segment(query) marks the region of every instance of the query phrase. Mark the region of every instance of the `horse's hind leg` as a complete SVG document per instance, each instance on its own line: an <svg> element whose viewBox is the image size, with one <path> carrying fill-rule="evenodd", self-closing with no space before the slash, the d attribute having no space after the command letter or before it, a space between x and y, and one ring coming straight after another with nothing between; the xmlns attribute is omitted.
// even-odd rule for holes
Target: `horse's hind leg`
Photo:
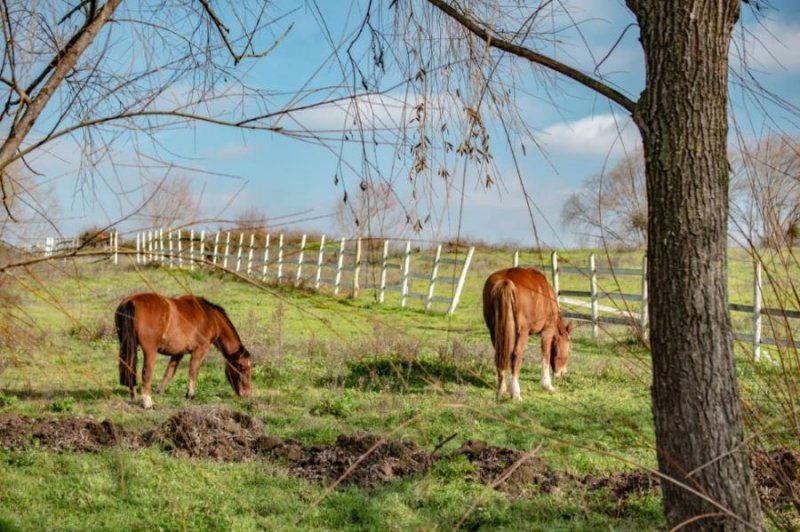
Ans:
<svg viewBox="0 0 800 532"><path fill-rule="evenodd" d="M170 361L167 365L164 375L160 384L156 392L160 394L166 390L170 382L174 376L177 368L184 355L175 355L170 357Z"/></svg>
<svg viewBox="0 0 800 532"><path fill-rule="evenodd" d="M154 405L151 397L151 387L154 367L157 354L156 349L142 346L144 354L144 362L142 370L142 403L144 408L149 410Z"/></svg>
<svg viewBox="0 0 800 532"><path fill-rule="evenodd" d="M505 368L503 368L498 365L497 368L497 400L507 393L507 386L505 376Z"/></svg>

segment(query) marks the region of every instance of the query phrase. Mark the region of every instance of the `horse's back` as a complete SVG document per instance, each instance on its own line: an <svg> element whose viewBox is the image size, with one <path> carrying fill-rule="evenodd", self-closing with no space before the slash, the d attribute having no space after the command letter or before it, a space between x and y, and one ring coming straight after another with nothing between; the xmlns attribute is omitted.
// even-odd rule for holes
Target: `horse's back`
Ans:
<svg viewBox="0 0 800 532"><path fill-rule="evenodd" d="M559 312L555 294L545 274L533 268L515 268L500 269L490 275L485 282L483 294L484 314L487 321L492 304L492 294L494 287L503 282L509 281L515 286L515 292L517 311L533 329L539 331L557 322Z"/></svg>

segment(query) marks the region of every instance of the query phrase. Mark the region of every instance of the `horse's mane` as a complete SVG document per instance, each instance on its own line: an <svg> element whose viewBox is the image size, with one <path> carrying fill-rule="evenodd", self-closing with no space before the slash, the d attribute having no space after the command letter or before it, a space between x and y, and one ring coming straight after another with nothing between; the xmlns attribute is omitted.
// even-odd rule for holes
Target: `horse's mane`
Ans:
<svg viewBox="0 0 800 532"><path fill-rule="evenodd" d="M219 312L226 321L238 339L239 339L238 332L227 314L226 310L223 307L208 300L203 297L196 296L197 300L203 304Z"/></svg>

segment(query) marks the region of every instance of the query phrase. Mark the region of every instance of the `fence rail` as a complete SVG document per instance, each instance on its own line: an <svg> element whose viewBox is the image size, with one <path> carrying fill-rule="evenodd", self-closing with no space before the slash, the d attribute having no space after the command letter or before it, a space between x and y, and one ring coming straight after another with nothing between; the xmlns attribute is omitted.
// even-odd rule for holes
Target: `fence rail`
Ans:
<svg viewBox="0 0 800 532"><path fill-rule="evenodd" d="M378 303L386 303L386 292L399 293L398 305L406 308L409 299L420 299L424 310L431 311L435 303L447 305L447 314L453 314L458 306L474 251L472 246L459 256L444 257L441 244L432 250L412 250L411 241L346 239L330 240L323 234L317 242L311 242L304 233L299 241L287 242L284 235L225 232L208 233L191 229L171 230L159 228L136 233L136 264L160 263L168 267L193 268L205 264L279 284L288 283L294 286L327 287L335 295L346 292L356 298L363 289L374 289ZM440 275L440 267L444 264L453 266L454 275ZM445 289L449 295L440 295Z"/></svg>
<svg viewBox="0 0 800 532"><path fill-rule="evenodd" d="M646 336L648 332L647 306L648 302L647 269L647 260L643 258L642 269L628 268L597 268L595 256L590 254L586 268L559 265L558 252L552 252L550 265L541 265L536 267L550 273L553 286L560 304L564 304L566 308L562 313L566 317L591 323L593 337L597 337L599 324L613 324L635 326ZM752 354L755 361L761 360L761 345L800 347L800 341L794 340L793 329L789 324L788 320L800 320L800 311L793 309L763 307L762 276L762 262L754 261L753 305L729 304L730 312L745 312L751 314L752 328L750 332L733 331L735 339L752 343ZM640 294L623 293L618 290L604 291L598 290L597 275L610 275L616 278L628 276L641 276ZM588 290L561 289L562 277L565 273L580 274L588 285ZM763 316L787 320L781 324L772 321L769 328L774 332L782 328L786 331L787 338L772 338L763 336ZM622 301L623 305L608 306L598 304L599 297L615 302ZM513 266L519 266L519 251L513 254ZM590 313L575 312L574 307L590 308ZM628 303L639 303L637 313Z"/></svg>

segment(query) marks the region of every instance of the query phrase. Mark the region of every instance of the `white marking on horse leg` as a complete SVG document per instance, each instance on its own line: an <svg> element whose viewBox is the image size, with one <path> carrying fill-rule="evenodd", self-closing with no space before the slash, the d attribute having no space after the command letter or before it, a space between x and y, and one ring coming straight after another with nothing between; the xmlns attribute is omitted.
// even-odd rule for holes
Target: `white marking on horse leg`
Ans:
<svg viewBox="0 0 800 532"><path fill-rule="evenodd" d="M517 400L521 400L519 376L512 376L511 381L511 390L513 399Z"/></svg>
<svg viewBox="0 0 800 532"><path fill-rule="evenodd" d="M543 361L542 368L542 375L541 384L543 388L548 391L554 391L554 387L552 385L551 378L549 362Z"/></svg>
<svg viewBox="0 0 800 532"><path fill-rule="evenodd" d="M144 409L148 409L152 408L153 404L153 402L150 396L146 394L142 394L142 401L143 407Z"/></svg>

